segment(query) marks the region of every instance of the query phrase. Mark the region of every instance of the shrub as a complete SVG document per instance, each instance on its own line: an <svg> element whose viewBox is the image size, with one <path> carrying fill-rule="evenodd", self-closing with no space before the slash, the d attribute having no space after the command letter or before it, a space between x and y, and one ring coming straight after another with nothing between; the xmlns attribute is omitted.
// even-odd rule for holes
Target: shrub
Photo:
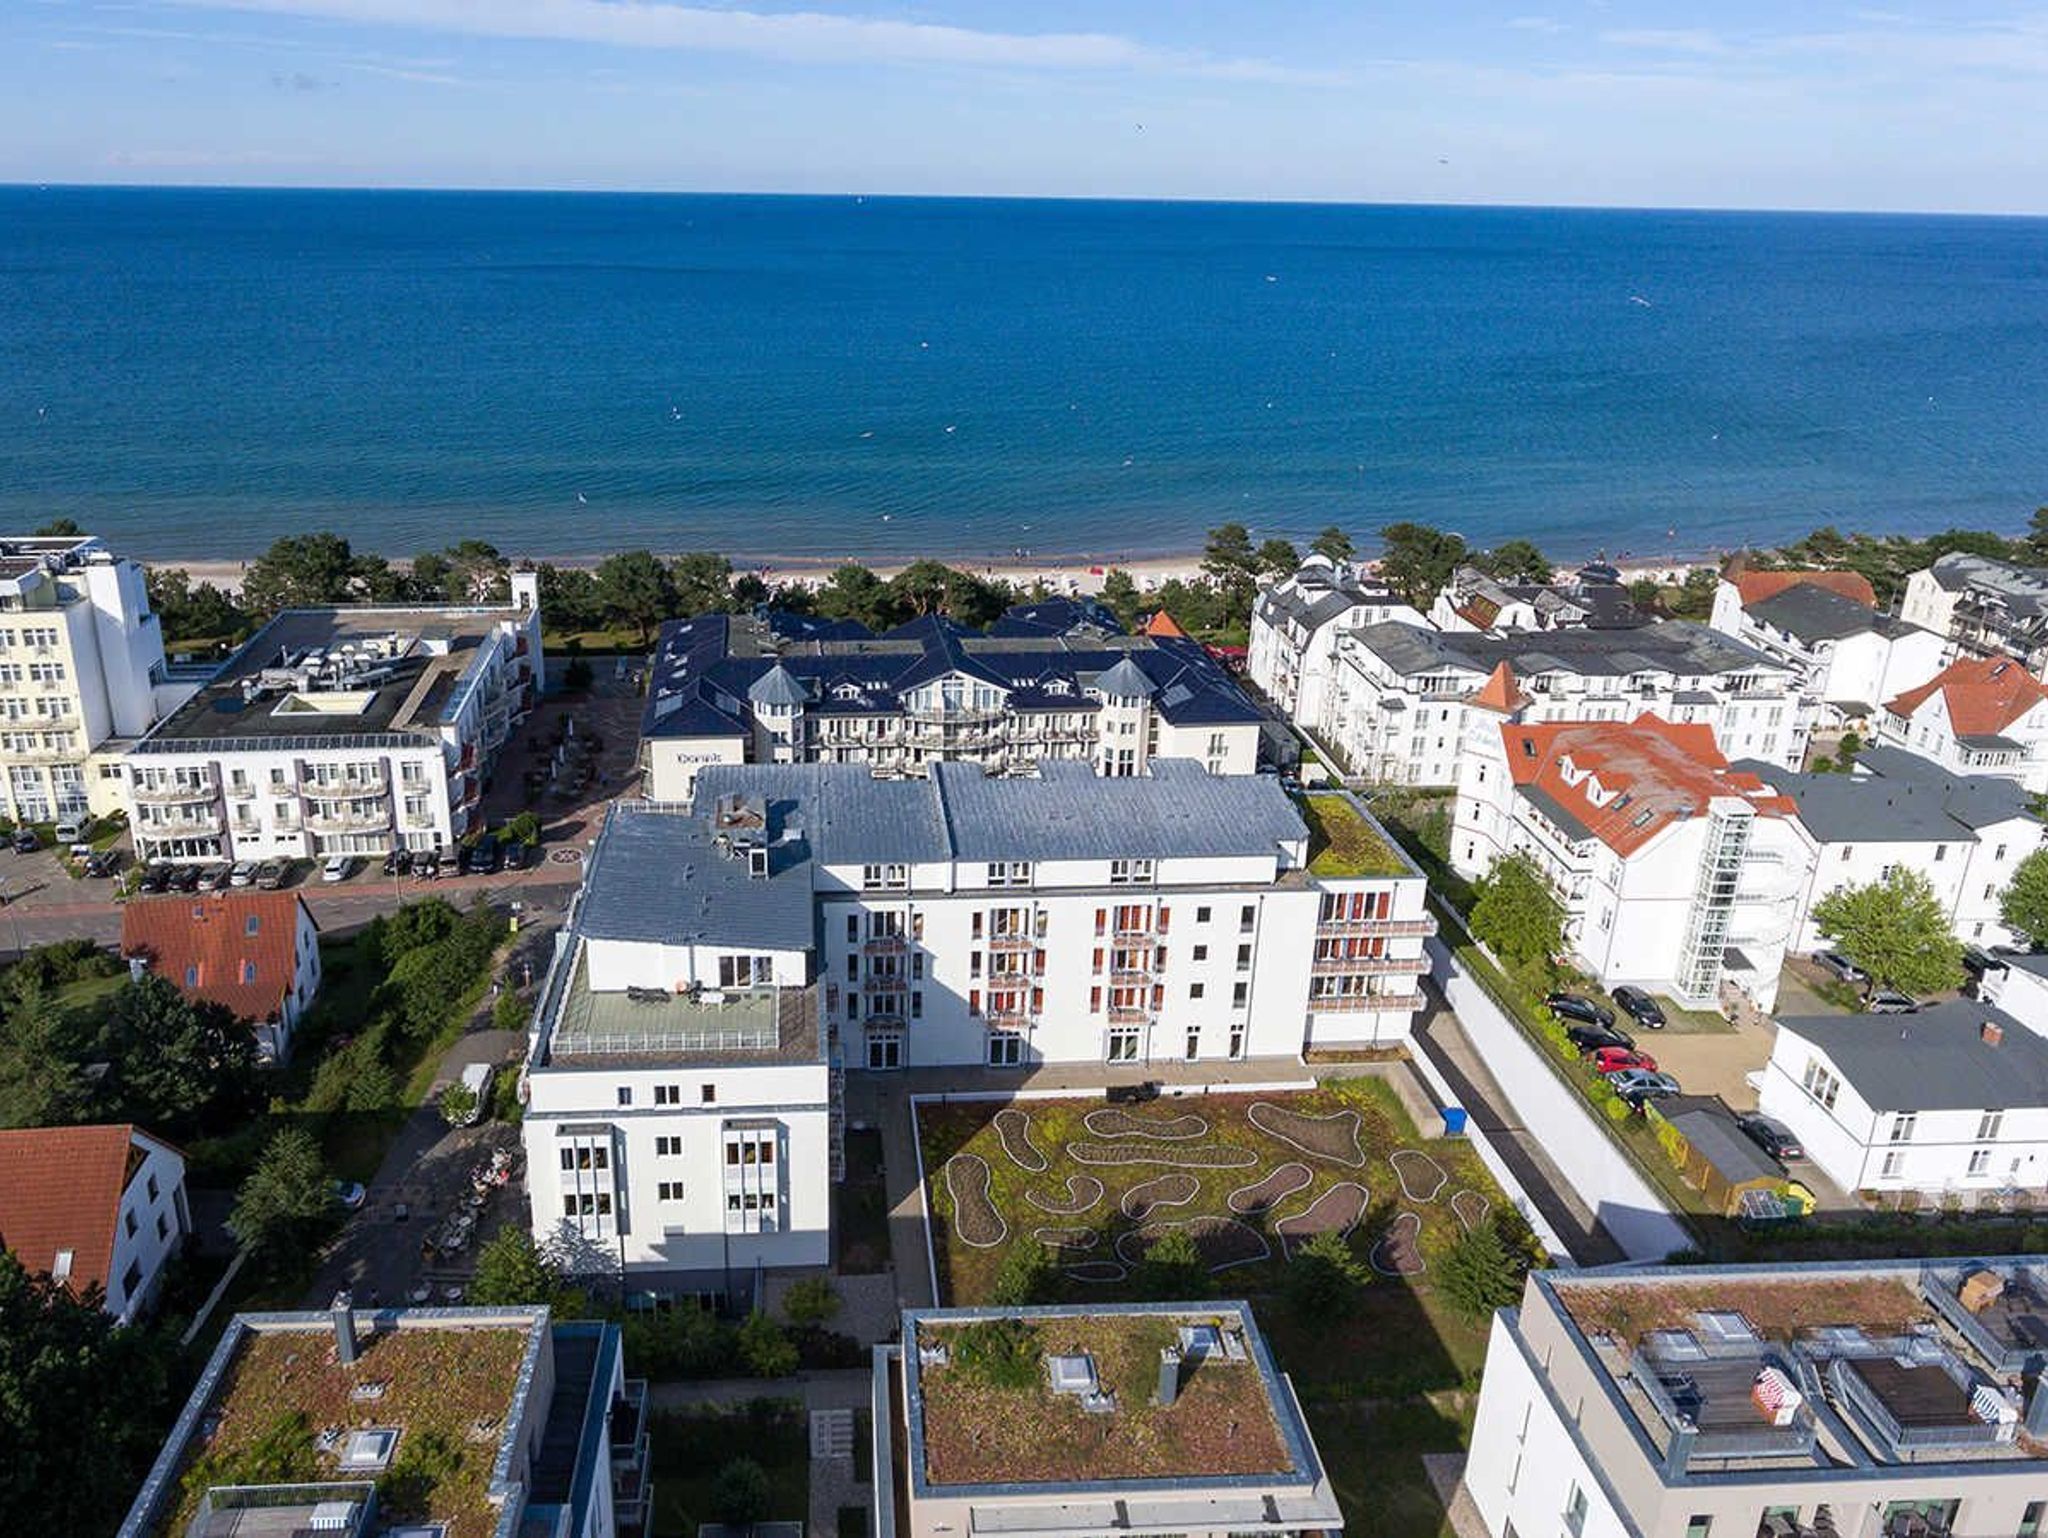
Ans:
<svg viewBox="0 0 2048 1538"><path fill-rule="evenodd" d="M788 1289L783 1300L784 1313L793 1325L819 1325L835 1316L840 1311L841 1299L828 1277L814 1276L795 1281Z"/></svg>
<svg viewBox="0 0 2048 1538"><path fill-rule="evenodd" d="M766 1471L753 1459L741 1458L728 1462L719 1469L709 1492L709 1505L720 1522L731 1526L746 1526L762 1521L768 1514L772 1497L771 1485Z"/></svg>
<svg viewBox="0 0 2048 1538"><path fill-rule="evenodd" d="M1617 1096L1612 1096L1602 1108L1609 1120L1617 1125L1627 1121L1634 1112L1634 1108L1625 1100Z"/></svg>
<svg viewBox="0 0 2048 1538"><path fill-rule="evenodd" d="M1007 1317L986 1320L960 1328L952 1333L954 1364L962 1373L994 1387L1021 1391L1036 1384L1040 1370L1041 1343L1037 1329L1022 1319Z"/></svg>
<svg viewBox="0 0 2048 1538"><path fill-rule="evenodd" d="M529 810L520 812L506 821L501 830L501 834L505 839L528 846L538 844L541 833L541 823L538 815Z"/></svg>
<svg viewBox="0 0 2048 1538"><path fill-rule="evenodd" d="M671 1311L628 1315L622 1327L626 1357L651 1379L680 1380L729 1376L741 1368L735 1329L709 1310L685 1306Z"/></svg>
<svg viewBox="0 0 2048 1538"><path fill-rule="evenodd" d="M499 994L492 1007L492 1025L494 1029L505 1031L524 1031L528 1022L530 1007L517 990L507 989Z"/></svg>
<svg viewBox="0 0 2048 1538"><path fill-rule="evenodd" d="M1283 1280L1287 1305L1304 1320L1342 1317L1355 1306L1360 1288L1370 1280L1366 1268L1357 1260L1344 1236L1326 1230L1310 1238L1289 1263Z"/></svg>
<svg viewBox="0 0 2048 1538"><path fill-rule="evenodd" d="M739 1328L737 1338L739 1354L751 1375L764 1378L783 1378L794 1372L798 1365L798 1352L774 1318L756 1309Z"/></svg>
<svg viewBox="0 0 2048 1538"><path fill-rule="evenodd" d="M464 1084L457 1083L448 1085L441 1094L438 1104L443 1119L451 1126L464 1126L478 1109L478 1096Z"/></svg>
<svg viewBox="0 0 2048 1538"><path fill-rule="evenodd" d="M1483 1223L1460 1237L1439 1265L1437 1282L1455 1307L1469 1317L1478 1318L1512 1304L1520 1294L1524 1268L1491 1225Z"/></svg>

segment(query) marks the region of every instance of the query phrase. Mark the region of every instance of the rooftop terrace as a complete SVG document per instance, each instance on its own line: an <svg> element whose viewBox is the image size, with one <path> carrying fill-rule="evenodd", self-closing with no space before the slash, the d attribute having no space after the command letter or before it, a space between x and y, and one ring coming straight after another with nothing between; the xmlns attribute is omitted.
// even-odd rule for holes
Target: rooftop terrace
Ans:
<svg viewBox="0 0 2048 1538"><path fill-rule="evenodd" d="M559 1067L600 1060L612 1066L636 1059L731 1064L809 1064L821 1061L815 994L811 988L700 990L695 996L658 990L598 991L589 986L587 957L579 940L560 987L560 1001L550 1020L546 1044L548 1063Z"/></svg>
<svg viewBox="0 0 2048 1538"><path fill-rule="evenodd" d="M950 1311L907 1315L905 1361L913 1475L927 1486L1082 1486L1151 1481L1201 1483L1313 1479L1317 1472L1301 1417L1242 1304ZM1161 1405L1162 1350L1181 1350L1175 1401Z"/></svg>

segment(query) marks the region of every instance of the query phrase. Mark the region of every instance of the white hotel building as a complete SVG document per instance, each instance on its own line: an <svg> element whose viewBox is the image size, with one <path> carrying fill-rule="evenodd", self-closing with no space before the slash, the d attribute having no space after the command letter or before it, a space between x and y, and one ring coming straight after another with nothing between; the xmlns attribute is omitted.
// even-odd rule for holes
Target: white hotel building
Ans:
<svg viewBox="0 0 2048 1538"><path fill-rule="evenodd" d="M1518 1306L1495 1316L1463 1482L1491 1538L2034 1538L2048 1512L2048 1385L2043 1382L2042 1316L2048 1309L2048 1284L2028 1258L1681 1267L1534 1273Z"/></svg>
<svg viewBox="0 0 2048 1538"><path fill-rule="evenodd" d="M532 572L514 572L508 606L431 608L340 607L284 611L262 628L203 689L132 746L122 763L138 859L201 861L381 854L396 846L417 850L449 849L476 826L483 788L512 729L531 709L544 679L537 580Z"/></svg>

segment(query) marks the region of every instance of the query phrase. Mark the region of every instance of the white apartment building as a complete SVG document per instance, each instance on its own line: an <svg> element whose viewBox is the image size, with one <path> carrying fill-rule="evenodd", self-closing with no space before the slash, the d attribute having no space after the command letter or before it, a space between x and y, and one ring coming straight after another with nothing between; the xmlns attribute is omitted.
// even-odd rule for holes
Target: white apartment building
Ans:
<svg viewBox="0 0 2048 1538"><path fill-rule="evenodd" d="M935 762L969 762L996 773L1021 772L1042 759L1082 759L1106 777L1141 774L1154 756L1193 758L1215 774L1250 774L1258 765L1261 714L1204 648L1167 623L1130 636L1101 605L1077 599L1052 599L1011 609L984 634L939 615L917 619L877 637L859 623L770 611L757 616L706 615L664 624L657 640L642 727L643 790L652 801L688 801L698 769L710 764L858 763L892 774L918 775Z"/></svg>
<svg viewBox="0 0 2048 1538"><path fill-rule="evenodd" d="M2013 779L2034 793L2048 791L2048 689L2019 660L1996 654L1989 657L1961 656L1933 678L1886 702L1879 718L1879 737L1960 774L1993 774Z"/></svg>
<svg viewBox="0 0 2048 1538"><path fill-rule="evenodd" d="M2048 1425L2038 1321L2048 1289L2026 1260L1917 1260L1537 1272L1528 1279L1520 1306L1495 1315L1464 1483L1491 1538L2004 1538L2032 1533L2048 1509L2048 1465L2040 1448Z"/></svg>
<svg viewBox="0 0 2048 1538"><path fill-rule="evenodd" d="M1323 555L1310 555L1292 575L1262 589L1252 609L1247 650L1247 672L1253 683L1293 721L1320 720L1337 638L1371 623L1398 622L1421 626L1429 622L1382 581L1358 566L1338 563Z"/></svg>
<svg viewBox="0 0 2048 1538"><path fill-rule="evenodd" d="M1704 725L1679 726L1648 717L1629 723L1502 725L1480 734L1462 769L1451 835L1451 863L1462 876L1480 878L1504 855L1525 854L1546 879L1565 910L1565 941L1581 964L1610 988L1627 982L1670 996L1689 1007L1714 1008L1731 988L1765 1011L1775 1003L1778 975L1808 875L1808 852L1790 821L1792 806L1754 774L1730 768Z"/></svg>
<svg viewBox="0 0 2048 1538"><path fill-rule="evenodd" d="M17 822L61 821L117 811L122 805L118 754L196 687L196 679L179 685L167 675L161 628L148 600L144 567L107 551L96 537L0 537L0 765L5 771L3 812Z"/></svg>
<svg viewBox="0 0 2048 1538"><path fill-rule="evenodd" d="M2001 898L2020 862L2042 845L2043 825L2032 809L2032 797L2013 781L1989 775L1957 775L1900 748L1865 748L1851 773L1798 774L1749 761L1735 767L1754 773L1796 806L1795 830L1808 848L1808 879L1797 901L1791 950L1808 953L1828 944L1811 919L1814 906L1835 889L1873 884L1897 867L1918 872L1927 879L1959 940L1984 946L2015 943L2000 914Z"/></svg>
<svg viewBox="0 0 2048 1538"><path fill-rule="evenodd" d="M1616 568L1600 564L1581 568L1564 582L1502 582L1469 565L1458 567L1432 604L1427 620L1441 631L1496 634L1584 629L1624 629L1646 625L1651 618L1637 609Z"/></svg>
<svg viewBox="0 0 2048 1538"><path fill-rule="evenodd" d="M106 1312L121 1323L133 1322L153 1305L166 1269L193 1230L185 1189L185 1159L178 1149L132 1124L0 1130L0 1240L30 1274L45 1274L83 1296L89 1288L99 1288Z"/></svg>
<svg viewBox="0 0 2048 1538"><path fill-rule="evenodd" d="M2016 656L2037 677L2048 673L2048 568L2026 567L1984 556L1955 552L1938 557L1931 567L1909 575L1901 600L1901 619L1944 636L1950 658Z"/></svg>
<svg viewBox="0 0 2048 1538"><path fill-rule="evenodd" d="M1941 634L1877 612L1866 580L1849 572L1744 572L1723 578L1716 591L1711 627L1793 668L1802 692L1818 699L1840 723L1855 725L1869 721L1886 701L1931 679L1943 669L1947 644Z"/></svg>
<svg viewBox="0 0 2048 1538"><path fill-rule="evenodd" d="M1801 763L1818 704L1800 692L1794 668L1697 624L1669 622L1629 629L1582 629L1515 635L1442 634L1410 625L1379 624L1345 635L1339 643L1321 719L1296 718L1357 774L1391 784L1456 785L1469 727L1484 728L1505 717L1524 722L1628 721L1648 712L1678 724L1706 724L1724 753L1791 765Z"/></svg>
<svg viewBox="0 0 2048 1538"><path fill-rule="evenodd" d="M1846 1015L1781 1019L1759 1097L1759 1108L1790 1126L1811 1159L1845 1190L1958 1197L1968 1203L2048 1190L2048 1040L1991 1003L1957 998L1929 1005L1916 1013L1881 1017Z"/></svg>
<svg viewBox="0 0 2048 1538"><path fill-rule="evenodd" d="M871 1403L877 1538L937 1538L966 1533L1089 1538L1112 1532L1178 1534L1185 1538L1340 1538L1345 1517L1289 1378L1277 1369L1247 1303L1209 1302L906 1310L899 1344L875 1347ZM995 1322L1037 1343L1042 1369L1018 1385L996 1384L967 1365L962 1348L974 1326ZM1115 1368L1136 1355L1150 1377L1141 1387Z"/></svg>
<svg viewBox="0 0 2048 1538"><path fill-rule="evenodd" d="M341 607L284 611L264 626L201 691L134 744L122 761L137 858L175 862L381 854L393 848L449 849L476 826L483 789L512 730L532 708L544 679L537 577L514 571L509 606L429 608Z"/></svg>

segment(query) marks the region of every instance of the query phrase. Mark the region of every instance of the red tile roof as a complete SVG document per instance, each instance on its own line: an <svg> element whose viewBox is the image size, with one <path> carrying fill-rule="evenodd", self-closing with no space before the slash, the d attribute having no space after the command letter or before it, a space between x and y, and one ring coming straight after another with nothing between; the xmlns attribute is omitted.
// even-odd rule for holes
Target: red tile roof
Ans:
<svg viewBox="0 0 2048 1538"><path fill-rule="evenodd" d="M1501 731L1514 784L1542 792L1619 855L1630 856L1675 823L1705 813L1714 797L1740 797L1765 815L1794 815L1796 807L1753 774L1732 770L1705 724L1674 724L1646 714L1632 723L1559 723L1543 725L1502 725Z"/></svg>
<svg viewBox="0 0 2048 1538"><path fill-rule="evenodd" d="M278 1013L295 980L297 917L304 905L300 896L291 892L235 891L184 898L143 899L130 902L123 912L122 955L144 957L152 970L175 984L189 997L222 1003L242 1019L264 1023Z"/></svg>
<svg viewBox="0 0 2048 1538"><path fill-rule="evenodd" d="M1771 571L1746 571L1735 578L1742 605L1746 608L1799 585L1813 585L1835 593L1867 607L1876 608L1876 595L1868 579L1855 572L1816 570L1775 570Z"/></svg>
<svg viewBox="0 0 2048 1538"><path fill-rule="evenodd" d="M1511 666L1503 660L1469 701L1473 705L1503 714L1511 714L1526 703L1527 697L1520 689Z"/></svg>
<svg viewBox="0 0 2048 1538"><path fill-rule="evenodd" d="M1938 692L1945 698L1953 736L1965 737L1998 735L2043 700L2048 700L2048 691L2019 661L2004 657L1957 659L1930 681L1896 697L1885 706L1891 714L1908 719Z"/></svg>
<svg viewBox="0 0 2048 1538"><path fill-rule="evenodd" d="M1142 627L1142 634L1152 637L1184 637L1186 633L1165 610L1159 610L1150 616Z"/></svg>
<svg viewBox="0 0 2048 1538"><path fill-rule="evenodd" d="M72 1252L68 1278L73 1290L82 1293L89 1284L106 1287L115 1241L121 1198L143 1154L134 1145L135 1128L126 1124L0 1131L0 1246L12 1251L30 1273L53 1272L59 1251Z"/></svg>

